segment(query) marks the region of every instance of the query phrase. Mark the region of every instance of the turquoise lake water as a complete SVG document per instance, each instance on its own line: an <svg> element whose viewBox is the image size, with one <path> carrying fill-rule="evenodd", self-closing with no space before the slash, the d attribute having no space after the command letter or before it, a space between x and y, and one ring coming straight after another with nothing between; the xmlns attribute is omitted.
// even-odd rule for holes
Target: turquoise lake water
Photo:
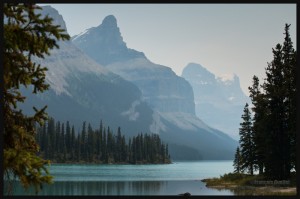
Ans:
<svg viewBox="0 0 300 199"><path fill-rule="evenodd" d="M75 164L52 164L49 168L50 173L54 176L54 184L50 185L44 185L42 191L37 195L176 195L187 192L193 195L234 195L230 190L219 190L206 188L204 183L199 180L206 178L219 177L219 176L233 171L232 161L191 161L189 162L175 162L171 164L145 165L97 165ZM13 188L14 195L34 195L33 189L29 189L27 192L23 190L19 183L15 181Z"/></svg>

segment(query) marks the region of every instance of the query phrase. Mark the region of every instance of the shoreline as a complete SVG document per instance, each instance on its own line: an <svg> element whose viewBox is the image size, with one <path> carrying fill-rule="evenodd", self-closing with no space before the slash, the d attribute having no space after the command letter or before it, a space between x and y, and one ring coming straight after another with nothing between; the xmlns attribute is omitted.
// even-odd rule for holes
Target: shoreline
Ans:
<svg viewBox="0 0 300 199"><path fill-rule="evenodd" d="M135 163L137 164L129 163L124 163L126 162L122 163L98 163L94 162L96 163L82 162L66 162L62 163L56 162L50 162L49 166L54 165L155 165L164 164L162 165L174 164L174 162L166 163Z"/></svg>
<svg viewBox="0 0 300 199"><path fill-rule="evenodd" d="M235 193L234 195L253 195L251 196L266 195L272 196L281 195L288 195L290 196L297 195L297 190L296 186L288 185L290 186L284 186L264 185L257 186L246 184L248 185L241 184L243 185L236 183L238 182L226 181L221 181L220 178L209 178L207 179L202 179L201 181L206 184L204 185L208 188L210 188L220 190L229 190Z"/></svg>

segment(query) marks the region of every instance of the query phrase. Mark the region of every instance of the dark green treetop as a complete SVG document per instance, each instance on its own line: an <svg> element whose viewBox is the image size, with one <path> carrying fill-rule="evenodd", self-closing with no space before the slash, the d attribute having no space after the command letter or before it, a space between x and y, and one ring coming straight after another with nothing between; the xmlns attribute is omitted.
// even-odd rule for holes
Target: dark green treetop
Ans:
<svg viewBox="0 0 300 199"><path fill-rule="evenodd" d="M35 128L35 123L42 125L47 118L45 111L46 106L40 110L33 107L36 113L32 116L25 116L18 107L18 103L24 103L26 98L19 92L22 86L27 87L32 85L33 93L43 92L50 87L45 81L46 73L47 68L36 63L32 60L33 57L44 58L45 55L49 55L49 50L59 47L56 42L58 40L68 40L70 37L58 26L52 24L52 19L47 16L42 18L40 14L36 14L36 10L41 8L34 4L4 4L3 9L4 13L3 40L3 75L4 79L3 92L4 131L3 137L4 139L4 155L3 166L5 178L18 177L25 188L33 184L38 192L41 184L45 182L47 183L51 182L51 177L45 167L49 162L40 158L35 154L39 151L39 147L35 140L36 129ZM45 175L41 172L45 170Z"/></svg>

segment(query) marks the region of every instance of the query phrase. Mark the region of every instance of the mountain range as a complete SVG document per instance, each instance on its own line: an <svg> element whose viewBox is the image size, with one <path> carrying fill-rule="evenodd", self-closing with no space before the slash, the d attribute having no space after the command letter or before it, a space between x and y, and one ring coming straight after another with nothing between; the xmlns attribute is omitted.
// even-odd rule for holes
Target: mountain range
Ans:
<svg viewBox="0 0 300 199"><path fill-rule="evenodd" d="M187 80L178 76L168 67L153 63L141 52L128 48L122 37L115 17L109 14L98 27L93 27L76 36L72 37L71 41L62 41L58 43L60 48L51 51L51 55L42 60L35 60L48 68L46 80L50 85L49 91L36 95L32 95L30 90L23 88L22 92L28 97L28 103L22 107L26 113L31 113L32 106L41 107L46 104L48 105L47 112L56 119L62 121L69 121L74 124L79 132L83 120L89 122L97 129L101 120L113 130L120 126L123 134L132 136L141 133L157 133L169 146L170 154L173 159L233 159L235 149L237 145L236 141L226 134L209 126L196 116L193 88ZM65 23L62 17L56 10L49 6L43 6L42 15L48 14L55 19L54 23L65 27Z"/></svg>
<svg viewBox="0 0 300 199"><path fill-rule="evenodd" d="M238 76L234 74L226 74L218 77L199 64L195 63L189 63L183 70L181 76L189 82L193 88L195 100L196 115L209 125L221 130L232 137L237 140L239 139L239 132L240 122L242 122L241 116L243 113L243 108L246 103L250 104L250 100L244 93L241 88Z"/></svg>

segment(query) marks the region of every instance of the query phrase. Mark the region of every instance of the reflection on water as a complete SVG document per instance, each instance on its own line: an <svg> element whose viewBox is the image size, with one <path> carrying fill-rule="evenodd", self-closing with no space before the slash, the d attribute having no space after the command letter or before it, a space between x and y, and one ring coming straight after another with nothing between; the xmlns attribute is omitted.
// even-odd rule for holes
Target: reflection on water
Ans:
<svg viewBox="0 0 300 199"><path fill-rule="evenodd" d="M233 195L233 192L229 190L219 190L207 188L200 180L206 178L218 177L222 174L227 173L233 170L232 161L191 161L189 162L175 162L172 164L138 165L108 165L86 164L54 164L49 167L49 171L54 178L54 184L50 185L47 184L43 185L43 189L38 195L176 195L188 192L192 195ZM13 182L13 195L35 195L34 189L30 188L28 192L25 192L19 182ZM4 192L7 196L7 183Z"/></svg>
<svg viewBox="0 0 300 199"><path fill-rule="evenodd" d="M117 182L111 181L102 181L98 182L92 181L73 181L69 182L63 181L58 181L51 185L44 185L42 191L37 195L176 195L187 192L191 193L193 195L233 195L232 191L224 190L218 190L206 188L204 183L200 181L121 181ZM31 187L27 192L23 190L19 182L13 182L13 195L35 195L34 189ZM7 185L4 182L4 190Z"/></svg>

